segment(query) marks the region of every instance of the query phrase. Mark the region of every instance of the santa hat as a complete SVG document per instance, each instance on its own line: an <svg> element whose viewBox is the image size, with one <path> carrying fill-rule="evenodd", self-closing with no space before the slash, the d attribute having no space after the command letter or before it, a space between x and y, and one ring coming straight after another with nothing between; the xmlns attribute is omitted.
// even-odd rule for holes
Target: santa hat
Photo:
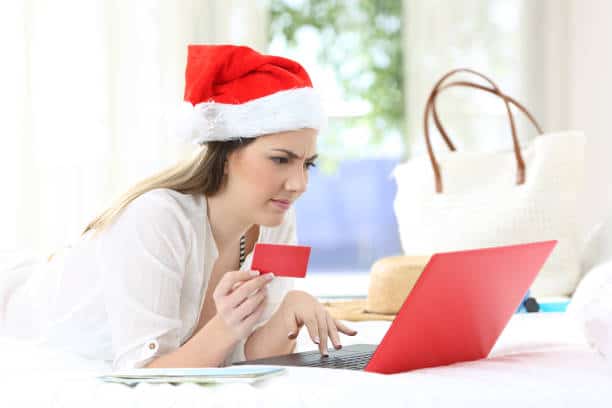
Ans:
<svg viewBox="0 0 612 408"><path fill-rule="evenodd" d="M179 137L188 143L201 144L211 141L222 141L243 138L251 138L266 134L305 128L323 129L326 121L318 93L313 89L311 81L307 73L299 63L286 58L261 54L246 46L220 45L188 45L184 101L179 121Z"/></svg>

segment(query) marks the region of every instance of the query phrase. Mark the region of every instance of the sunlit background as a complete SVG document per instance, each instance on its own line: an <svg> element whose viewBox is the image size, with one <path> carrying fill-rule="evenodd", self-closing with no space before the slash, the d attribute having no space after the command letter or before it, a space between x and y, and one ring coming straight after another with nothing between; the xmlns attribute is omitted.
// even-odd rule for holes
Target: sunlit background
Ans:
<svg viewBox="0 0 612 408"><path fill-rule="evenodd" d="M583 219L589 224L604 217L611 207L612 127L606 116L612 89L611 2L567 0L271 0L263 1L86 0L6 1L0 5L0 44L3 53L0 68L0 227L0 250L28 248L45 255L76 240L87 223L129 186L178 160L193 148L173 140L173 115L182 98L187 43L228 43L248 45L260 51L294 58L304 65L322 95L330 120L330 129L319 137L320 164L312 171L309 190L297 205L299 241L313 247L307 288L318 295L365 295L367 288L367 274L374 260L401 252L392 203L396 188L390 172L398 162L424 153L422 118L426 96L439 76L456 67L471 67L495 79L504 91L525 104L546 130L581 129L587 136L587 184L584 194ZM441 96L440 113L460 150L506 150L512 143L503 104L489 95L454 88ZM531 140L536 134L522 117L518 122L521 141Z"/></svg>

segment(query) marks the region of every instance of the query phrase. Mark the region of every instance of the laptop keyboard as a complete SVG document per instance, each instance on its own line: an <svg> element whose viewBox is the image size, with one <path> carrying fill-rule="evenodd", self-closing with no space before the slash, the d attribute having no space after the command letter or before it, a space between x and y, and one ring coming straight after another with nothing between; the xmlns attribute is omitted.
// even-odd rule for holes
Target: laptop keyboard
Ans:
<svg viewBox="0 0 612 408"><path fill-rule="evenodd" d="M365 367L370 360L372 355L372 352L356 353L351 352L350 354L340 356L332 354L328 357L322 357L319 351L315 351L313 352L309 352L303 353L300 357L300 366L313 367L320 367L344 369L361 370Z"/></svg>

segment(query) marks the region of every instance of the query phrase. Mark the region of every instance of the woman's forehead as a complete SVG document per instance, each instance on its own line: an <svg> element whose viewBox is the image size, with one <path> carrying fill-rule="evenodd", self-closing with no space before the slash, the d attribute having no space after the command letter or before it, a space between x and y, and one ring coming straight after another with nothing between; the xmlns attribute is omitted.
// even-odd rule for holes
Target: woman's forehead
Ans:
<svg viewBox="0 0 612 408"><path fill-rule="evenodd" d="M253 145L259 149L270 150L287 150L301 157L310 157L316 154L317 131L313 129L301 129L301 130L286 132L271 134L258 137L256 141Z"/></svg>

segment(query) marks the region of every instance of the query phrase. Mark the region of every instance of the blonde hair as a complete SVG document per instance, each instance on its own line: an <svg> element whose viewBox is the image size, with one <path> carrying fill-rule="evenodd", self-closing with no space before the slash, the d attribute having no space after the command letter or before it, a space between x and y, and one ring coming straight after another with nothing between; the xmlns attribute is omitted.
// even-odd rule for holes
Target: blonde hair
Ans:
<svg viewBox="0 0 612 408"><path fill-rule="evenodd" d="M94 229L96 234L102 231L116 219L123 209L139 196L151 190L159 188L167 188L186 194L211 196L217 193L222 187L225 179L224 174L225 163L230 153L251 143L255 138L216 142L211 142L201 146L185 159L170 167L139 182L122 195L109 207L88 224L81 234L81 236Z"/></svg>

